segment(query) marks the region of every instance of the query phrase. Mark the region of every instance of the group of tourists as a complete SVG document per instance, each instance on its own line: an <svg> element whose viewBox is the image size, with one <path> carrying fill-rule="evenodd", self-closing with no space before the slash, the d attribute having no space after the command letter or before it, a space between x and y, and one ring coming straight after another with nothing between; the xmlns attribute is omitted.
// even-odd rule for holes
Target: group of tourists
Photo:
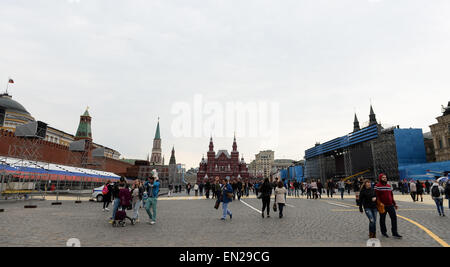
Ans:
<svg viewBox="0 0 450 267"><path fill-rule="evenodd" d="M250 190L253 190L262 203L261 217L270 217L272 193L274 196L274 203L272 207L276 213L277 209L280 220L284 216L283 212L286 205L286 197L290 194L296 197L306 195L308 199L319 199L326 189L327 195L332 197L336 189L341 193L341 199L348 188L347 182L342 179L337 182L329 179L323 187L320 181L311 180L303 183L283 181L276 179L272 182L267 178L260 182L252 184L246 181L244 182L239 179L231 182L229 177L222 179L217 177L212 181L208 180L201 184L197 183L193 186L195 193L202 195L204 190L206 199L217 199L214 208L218 209L222 204L222 215L220 219L225 221L228 217L232 221L232 213L230 209L230 203L236 199L240 200L243 195L248 195ZM378 213L381 234L384 238L389 238L386 222L387 214L391 221L391 233L393 237L399 239L403 237L398 233L397 213L398 207L393 195L393 187L389 184L386 174L380 174L376 184L369 180L355 179L351 184L356 194L356 201L361 213L365 213L369 221L369 238L376 238L376 228ZM109 211L108 206L112 201L113 205L112 215L110 223L114 222L116 214L119 209L126 210L132 210L134 215L129 219L139 223L139 209L144 206L150 220L150 224L156 224L156 210L160 184L158 177L151 176L144 182L138 179L130 186L125 178L121 178L117 183L106 182L103 189L103 211ZM414 201L418 201L419 196L423 202L423 192L428 192L435 202L439 216L445 216L443 199L447 198L450 210L450 180L443 183L436 181L429 183L429 190L426 184L419 181L408 181L408 189ZM191 187L188 183L186 188L188 195ZM404 186L405 182L400 185Z"/></svg>
<svg viewBox="0 0 450 267"><path fill-rule="evenodd" d="M160 183L158 177L150 176L144 183L139 179L134 180L131 186L124 177L121 177L119 181L114 183L107 181L104 186L102 191L103 197L103 211L109 211L108 207L111 202L113 203L112 215L110 219L110 223L114 223L116 220L116 214L119 209L123 211L130 210L134 211L132 217L127 217L134 223L139 222L139 209L144 206L150 220L149 224L156 224L157 200L159 193Z"/></svg>
<svg viewBox="0 0 450 267"><path fill-rule="evenodd" d="M211 195L213 198L217 198L218 184L220 185L220 181L216 181L216 179L212 182L208 179L206 179L202 182L198 182L194 184L195 196L204 196L209 199ZM230 181L230 184L232 188L233 200L237 199L240 200L244 196L249 196L249 192L253 189L252 183L248 181L244 181L239 178L238 179ZM189 182L186 186L187 195L190 195L190 188L193 188Z"/></svg>
<svg viewBox="0 0 450 267"><path fill-rule="evenodd" d="M247 194L246 189L250 189L248 183L244 183L239 179L231 182L229 177L222 179L216 177L213 182L206 181L206 198L209 199L209 192L212 191L212 199L216 199L215 208L218 209L221 203L222 207L222 215L221 220L226 220L228 214L230 219L232 219L232 213L230 209L230 203L236 199L240 200L242 195ZM278 180L278 179L271 183L267 177L263 182L258 184L255 190L258 198L262 200L263 205L261 214L263 218L266 211L267 213L267 217L270 217L270 201L273 191L275 195L275 202L273 207L274 211L279 211L279 219L283 218L283 211L286 204L286 196L288 191L285 187L283 182Z"/></svg>
<svg viewBox="0 0 450 267"><path fill-rule="evenodd" d="M351 194L352 189L355 193L359 192L362 183L362 179L356 179L352 182L349 180L345 181L342 179L336 183L333 179L328 179L324 185L319 179L311 179L304 182L299 182L295 180L291 182L285 179L282 181L284 186L287 190L287 196L297 197L301 197L306 196L307 199L321 199L323 194L327 193L327 197L332 197L339 191L342 200L346 191ZM257 189L261 183L257 183L258 184L255 185Z"/></svg>
<svg viewBox="0 0 450 267"><path fill-rule="evenodd" d="M421 200L422 203L423 201L423 195L424 193L429 194L431 189L432 185L429 181L423 182L419 180L415 181L416 180L409 180L411 181L403 180L405 181L400 181L397 186L397 189L403 194L401 195L407 194L409 193L411 197L414 202L419 201L419 196Z"/></svg>

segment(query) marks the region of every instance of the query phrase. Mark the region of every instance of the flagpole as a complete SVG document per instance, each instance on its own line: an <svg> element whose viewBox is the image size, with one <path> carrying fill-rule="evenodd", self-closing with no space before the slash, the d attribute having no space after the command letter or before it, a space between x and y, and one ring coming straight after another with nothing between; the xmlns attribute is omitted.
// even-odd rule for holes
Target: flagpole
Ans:
<svg viewBox="0 0 450 267"><path fill-rule="evenodd" d="M11 78L9 76L6 89L6 93L8 96L9 82Z"/></svg>

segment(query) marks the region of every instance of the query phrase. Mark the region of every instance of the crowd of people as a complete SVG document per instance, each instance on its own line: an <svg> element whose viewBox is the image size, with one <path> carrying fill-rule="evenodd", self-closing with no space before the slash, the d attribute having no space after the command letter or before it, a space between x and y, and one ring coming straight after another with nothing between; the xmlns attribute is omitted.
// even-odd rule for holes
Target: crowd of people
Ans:
<svg viewBox="0 0 450 267"><path fill-rule="evenodd" d="M114 224L118 219L116 215L120 209L120 211L132 210L133 214L132 217L126 216L126 218L130 220L132 224L139 222L139 208L144 207L150 219L149 224L154 225L156 222L157 206L157 199L159 195L160 186L159 177L151 176L144 182L138 179L134 180L131 186L125 178L121 177L119 181L115 183L108 181L105 184L102 191L103 197L103 211L109 211L108 207L111 202L112 204L112 215L110 218L110 223Z"/></svg>
<svg viewBox="0 0 450 267"><path fill-rule="evenodd" d="M222 211L221 220L226 220L227 216L232 220L232 213L230 207L230 203L237 198L239 200L244 196L248 197L252 191L262 203L261 218L270 217L272 194L274 202L272 209L277 212L280 219L284 216L283 212L286 205L287 196L298 197L306 196L307 199L320 199L325 192L329 198L338 192L343 199L345 192L349 193L353 190L356 197L356 202L361 213L365 213L369 221L369 238L376 238L376 226L378 214L381 233L385 238L389 237L386 226L386 218L388 214L391 221L391 230L392 236L399 239L403 237L398 233L397 214L398 207L394 197L394 188L389 184L386 174L380 174L377 183L370 180L356 179L350 182L342 179L336 182L330 179L323 185L321 181L313 179L305 182L289 181L278 179L271 181L267 178L262 181L254 181L237 179L233 180L216 177L212 180L207 179L202 183L186 184L186 194L190 195L192 188L197 196L203 196L207 199L216 199L214 207L218 209L222 204ZM108 206L112 203L112 214L110 222L114 223L118 210L132 210L132 217L126 217L134 223L139 222L139 209L144 206L150 220L150 224L156 224L157 201L160 185L158 177L151 176L144 182L138 179L130 186L125 178L121 178L118 182L113 184L108 181L103 188L103 211L109 211ZM429 194L435 202L439 216L445 216L444 207L444 198L448 199L448 205L450 210L450 181L441 182L437 181L432 182L410 181L403 181L396 184L396 189L404 194L409 193L413 201L423 201L423 193ZM182 191L180 186L169 185L169 197L175 188L175 193Z"/></svg>

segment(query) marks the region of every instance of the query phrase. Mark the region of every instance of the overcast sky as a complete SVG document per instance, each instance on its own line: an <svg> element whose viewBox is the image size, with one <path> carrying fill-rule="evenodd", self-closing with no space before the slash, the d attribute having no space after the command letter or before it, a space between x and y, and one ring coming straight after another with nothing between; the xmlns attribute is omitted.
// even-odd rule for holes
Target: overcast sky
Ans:
<svg viewBox="0 0 450 267"><path fill-rule="evenodd" d="M145 158L151 149L157 121L160 116L163 152L168 163L171 147L175 145L177 161L196 168L202 156L207 152L210 134L221 136L213 130L203 129L202 136L178 137L171 128L180 115L172 112L177 103L183 103L195 113L194 97L199 95L205 103L216 103L224 108L226 103L266 103L279 105L278 120L267 120L274 125L278 142L271 147L262 142L264 132L254 137L238 129L227 129L224 137L215 137L215 149L231 149L233 131L237 132L239 149L248 163L260 149L274 149L276 158L303 159L305 149L352 131L355 110L361 123L368 121L371 100L379 122L409 128L421 128L426 132L440 114L442 105L450 101L450 1L399 0L130 0L0 0L0 79L5 87L9 75L16 81L9 91L35 118L63 131L75 133L80 116L88 105L91 116L94 141L117 150L127 158Z"/></svg>

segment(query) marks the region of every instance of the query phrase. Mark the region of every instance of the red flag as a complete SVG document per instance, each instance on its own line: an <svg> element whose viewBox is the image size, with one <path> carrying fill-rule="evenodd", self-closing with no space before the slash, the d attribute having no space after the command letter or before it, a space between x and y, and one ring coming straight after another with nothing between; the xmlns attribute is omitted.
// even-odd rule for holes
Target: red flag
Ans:
<svg viewBox="0 0 450 267"><path fill-rule="evenodd" d="M14 80L13 79L9 79L9 83L14 83Z"/></svg>

